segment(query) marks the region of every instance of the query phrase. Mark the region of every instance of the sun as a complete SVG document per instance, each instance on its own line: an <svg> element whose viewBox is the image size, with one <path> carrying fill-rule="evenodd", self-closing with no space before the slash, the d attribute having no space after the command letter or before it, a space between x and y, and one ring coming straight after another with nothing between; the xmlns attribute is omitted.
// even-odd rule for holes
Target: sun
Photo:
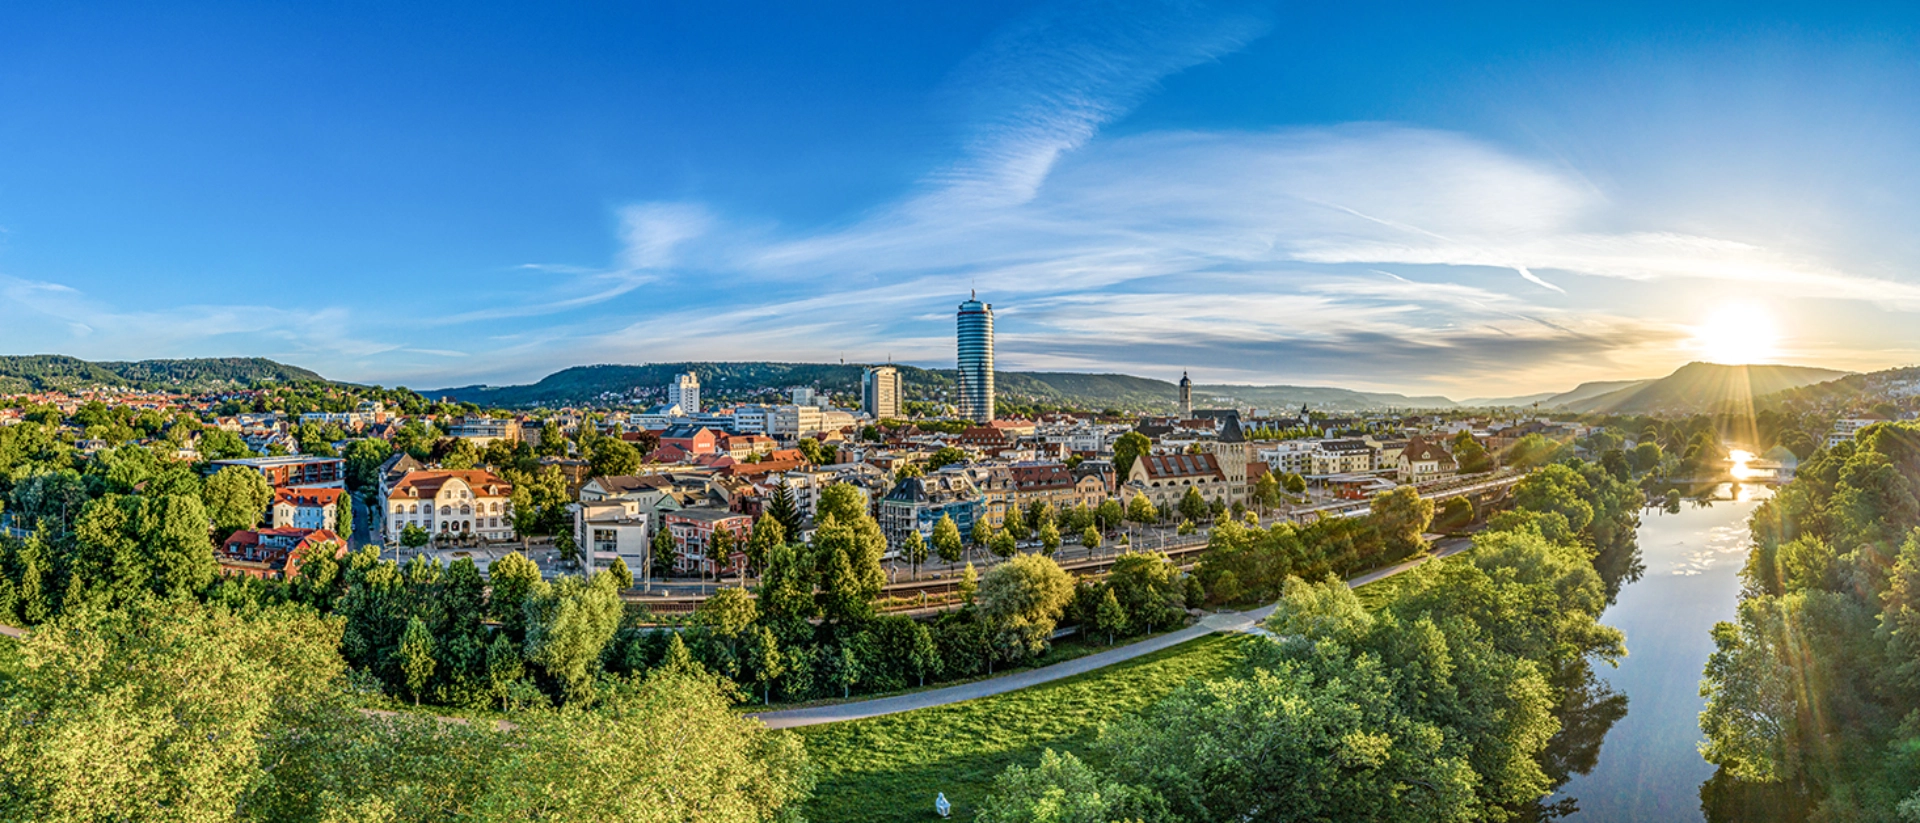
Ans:
<svg viewBox="0 0 1920 823"><path fill-rule="evenodd" d="M1760 306L1749 303L1731 303L1716 308L1701 325L1693 327L1694 337L1688 342L1702 360L1725 365L1738 365L1769 362L1778 355L1780 336L1770 313Z"/></svg>

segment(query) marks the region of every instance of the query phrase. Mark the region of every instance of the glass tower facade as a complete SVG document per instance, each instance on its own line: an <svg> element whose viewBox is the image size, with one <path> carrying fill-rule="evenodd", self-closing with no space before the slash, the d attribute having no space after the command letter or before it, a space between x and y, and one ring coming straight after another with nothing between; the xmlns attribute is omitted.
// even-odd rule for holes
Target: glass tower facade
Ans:
<svg viewBox="0 0 1920 823"><path fill-rule="evenodd" d="M959 383L959 411L962 416L982 424L994 420L994 336L992 307L977 300L977 295L970 295L970 299L959 306L957 321L957 343Z"/></svg>

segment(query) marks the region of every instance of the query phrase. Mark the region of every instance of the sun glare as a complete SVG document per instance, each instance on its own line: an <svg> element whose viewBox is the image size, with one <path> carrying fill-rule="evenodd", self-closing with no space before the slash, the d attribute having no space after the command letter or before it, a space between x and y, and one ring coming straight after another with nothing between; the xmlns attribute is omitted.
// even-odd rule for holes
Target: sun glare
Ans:
<svg viewBox="0 0 1920 823"><path fill-rule="evenodd" d="M1694 327L1694 337L1690 342L1702 360L1719 364L1736 365L1768 362L1778 354L1779 334L1771 316L1765 309L1753 304L1737 303L1721 306L1708 316L1703 324Z"/></svg>

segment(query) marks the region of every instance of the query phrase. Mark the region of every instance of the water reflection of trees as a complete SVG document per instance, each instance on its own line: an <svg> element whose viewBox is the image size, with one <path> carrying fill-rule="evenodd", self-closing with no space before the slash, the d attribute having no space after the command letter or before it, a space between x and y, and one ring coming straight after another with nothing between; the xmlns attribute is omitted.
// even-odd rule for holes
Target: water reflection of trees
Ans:
<svg viewBox="0 0 1920 823"><path fill-rule="evenodd" d="M1765 784L1742 781L1730 776L1723 767L1700 786L1701 808L1707 823L1797 823L1809 819L1814 802L1800 789L1785 782Z"/></svg>
<svg viewBox="0 0 1920 823"><path fill-rule="evenodd" d="M1588 661L1582 661L1555 674L1554 683L1563 698L1555 713L1562 725L1541 756L1540 765L1552 782L1554 795L1575 775L1588 775L1597 764L1604 739L1614 724L1628 713L1628 697L1596 677ZM1566 817L1578 811L1577 797L1554 798L1550 795L1532 808L1519 812L1522 820L1545 821Z"/></svg>
<svg viewBox="0 0 1920 823"><path fill-rule="evenodd" d="M1615 601L1622 586L1639 580L1645 570L1637 539L1630 538L1612 541L1600 547L1593 561L1594 568L1603 580L1607 594L1607 602L1610 607Z"/></svg>

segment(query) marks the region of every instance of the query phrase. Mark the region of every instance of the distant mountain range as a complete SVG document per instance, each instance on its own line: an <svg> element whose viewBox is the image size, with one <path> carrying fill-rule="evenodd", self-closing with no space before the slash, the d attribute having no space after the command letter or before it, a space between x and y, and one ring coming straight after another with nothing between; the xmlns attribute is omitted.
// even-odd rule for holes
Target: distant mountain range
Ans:
<svg viewBox="0 0 1920 823"><path fill-rule="evenodd" d="M1761 365L1741 367L1693 362L1664 378L1589 382L1565 392L1460 401L1441 396L1416 396L1328 387L1196 384L1194 405L1284 411L1304 405L1317 410L1366 411L1524 406L1582 412L1706 411L1725 403L1832 380L1848 373L1820 368ZM639 403L664 401L664 388L676 375L690 370L699 375L705 396L713 399L778 401L789 386L808 386L842 395L858 395L863 364L806 364L745 361L582 366L562 370L528 386L469 386L425 392L428 396L499 406L564 405L619 399ZM1083 408L1165 413L1175 410L1178 388L1173 382L1125 375L1052 372L996 372L996 391L1002 400L1048 403ZM956 381L954 371L898 365L909 399L951 400Z"/></svg>
<svg viewBox="0 0 1920 823"><path fill-rule="evenodd" d="M1414 396L1328 387L1203 384L1194 386L1195 406L1251 408L1281 412L1304 405L1320 411L1366 411L1535 406L1543 410L1614 413L1708 411L1789 390L1812 387L1849 376L1847 372L1819 368L1769 365L1731 366L1695 362L1657 379L1587 382L1565 392L1457 401L1441 396ZM807 386L850 399L858 396L864 365L744 361L580 366L556 372L533 384L506 386L477 385L421 392L427 396L501 407L573 405L600 402L644 405L664 401L664 387L677 375L691 370L700 376L704 396L716 401L783 402L789 387ZM201 391L326 380L316 372L262 358L161 359L132 362L92 362L60 355L0 356L0 391L17 392L112 387ZM996 389L1002 401L1164 414L1175 410L1178 388L1173 382L1127 375L1059 372L997 372ZM953 401L957 381L954 370L898 365L908 400Z"/></svg>
<svg viewBox="0 0 1920 823"><path fill-rule="evenodd" d="M157 359L131 362L89 361L62 355L27 355L23 356L0 356L0 391L24 392L114 387L148 390L204 391L225 388L252 387L268 383L325 381L320 375L312 371L262 358Z"/></svg>

